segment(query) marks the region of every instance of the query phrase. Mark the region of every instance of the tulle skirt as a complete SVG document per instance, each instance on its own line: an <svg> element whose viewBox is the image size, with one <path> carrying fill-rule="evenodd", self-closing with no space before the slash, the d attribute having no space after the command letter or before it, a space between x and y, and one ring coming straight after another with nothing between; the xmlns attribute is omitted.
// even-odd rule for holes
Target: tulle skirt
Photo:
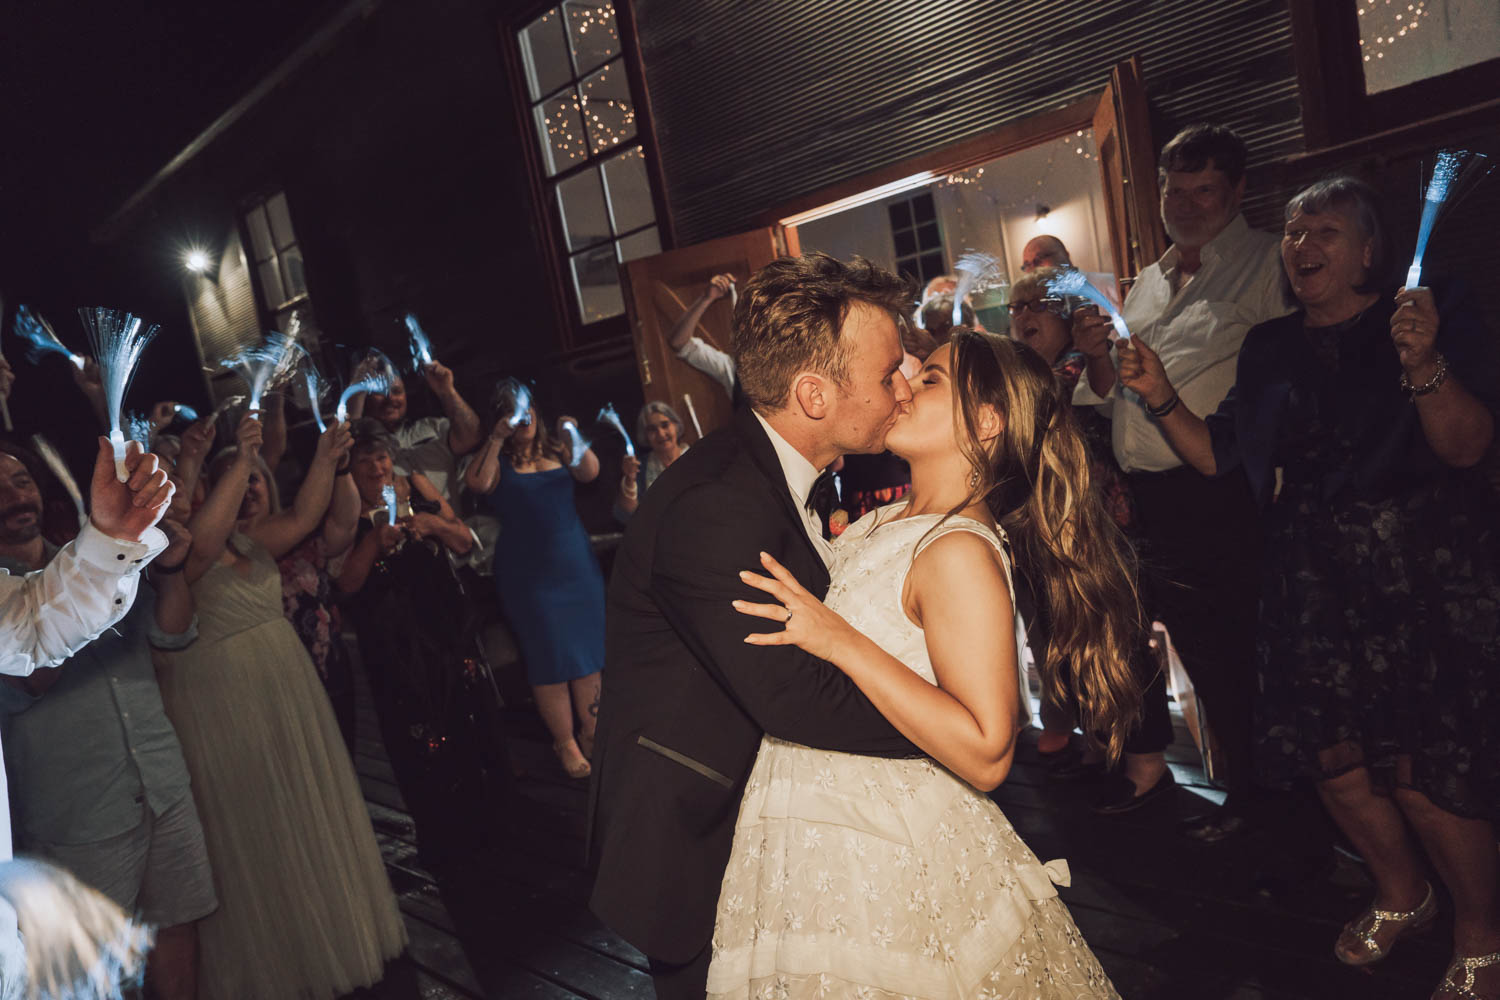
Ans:
<svg viewBox="0 0 1500 1000"><path fill-rule="evenodd" d="M159 671L163 698L186 758L214 873L221 908L200 923L200 996L206 1000L326 1000L380 980L385 962L403 951L406 935L357 780L329 702L303 645L283 618L160 656Z"/></svg>

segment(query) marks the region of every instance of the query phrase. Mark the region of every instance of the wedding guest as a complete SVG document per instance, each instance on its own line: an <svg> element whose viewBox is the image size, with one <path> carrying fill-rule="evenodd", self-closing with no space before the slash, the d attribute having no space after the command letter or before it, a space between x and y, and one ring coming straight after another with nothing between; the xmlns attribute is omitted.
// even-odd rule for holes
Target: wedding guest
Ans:
<svg viewBox="0 0 1500 1000"><path fill-rule="evenodd" d="M604 652L604 580L574 503L574 484L590 482L598 476L599 463L591 448L578 453L568 444L570 417L559 417L555 432L550 434L533 405L519 405L513 394L501 393L489 439L466 474L467 487L483 498L504 526L493 566L503 609L519 641L537 707L551 735L554 750L568 776L579 779L590 774Z"/></svg>
<svg viewBox="0 0 1500 1000"><path fill-rule="evenodd" d="M735 395L735 366L731 355L696 336L695 331L703 316L713 303L731 295L735 278L729 274L719 274L714 276L702 294L674 325L668 335L668 345L678 357L720 384L732 399Z"/></svg>
<svg viewBox="0 0 1500 1000"><path fill-rule="evenodd" d="M332 998L380 980L385 961L401 953L406 936L351 761L308 653L284 615L276 560L317 529L329 505L336 465L350 445L347 426L334 425L322 436L292 507L269 514L269 478L257 454L263 427L248 415L237 428L237 446L215 458L210 493L189 524L193 540L186 571L199 615L199 638L190 648L166 655L159 674L164 703L183 747L222 905L200 924L200 986L206 996Z"/></svg>
<svg viewBox="0 0 1500 1000"><path fill-rule="evenodd" d="M4 743L18 847L63 867L157 929L147 973L154 994L167 1000L190 1000L197 996L196 922L218 906L202 832L180 746L164 710L149 648L183 648L196 638L192 599L182 571L191 540L181 523L161 521L171 543L149 567L149 580L123 620L63 663L22 678L9 677L0 688L0 711L5 712ZM29 573L50 564L59 550L40 534L40 462L17 446L0 441L0 567L12 573Z"/></svg>
<svg viewBox="0 0 1500 1000"><path fill-rule="evenodd" d="M681 442L684 424L673 408L665 402L653 401L646 404L640 412L637 423L637 438L646 442L650 447L646 461L642 463L634 456L626 455L622 463L622 477L614 508L616 519L622 522L627 521L638 505L639 499L661 473L689 448Z"/></svg>
<svg viewBox="0 0 1500 1000"><path fill-rule="evenodd" d="M1382 959L1400 938L1434 921L1438 902L1424 875L1428 862L1443 881L1454 906L1453 960L1435 996L1496 995L1500 990L1500 891L1494 825L1500 814L1500 731L1495 724L1500 653L1495 641L1500 572L1493 513L1478 465L1492 443L1500 392L1500 353L1475 310L1446 288L1404 288L1392 296L1390 249L1375 196L1362 182L1340 176L1314 184L1289 201L1280 248L1282 267L1301 308L1289 316L1254 327L1244 340L1233 389L1206 417L1176 386L1156 349L1138 342L1120 348L1120 379L1140 397L1174 449L1202 475L1218 477L1242 471L1263 514L1264 563L1259 636L1259 760L1276 784L1312 778L1328 811L1368 865L1377 886L1373 903L1340 933L1334 953L1345 964L1366 965Z"/></svg>
<svg viewBox="0 0 1500 1000"><path fill-rule="evenodd" d="M1218 811L1189 821L1187 834L1215 841L1243 830L1252 795L1250 713L1254 690L1254 644L1258 570L1258 513L1242 473L1205 478L1173 449L1137 394L1121 385L1110 356L1112 327L1108 318L1089 308L1074 321L1074 338L1089 362L1073 396L1076 405L1094 406L1110 420L1113 452L1131 487L1139 536L1150 546L1143 583L1148 615L1168 627L1224 756L1228 796ZM1162 220L1173 244L1161 259L1142 270L1121 310L1134 340L1150 345L1166 361L1168 373L1195 411L1212 412L1233 385L1235 358L1249 328L1288 312L1274 236L1252 230L1240 212L1248 151L1242 139L1226 127L1199 124L1180 131L1161 151L1158 173ZM1172 793L1174 782L1163 757L1127 758L1124 779L1099 808L1112 813L1130 811Z"/></svg>
<svg viewBox="0 0 1500 1000"><path fill-rule="evenodd" d="M321 525L276 561L281 575L284 613L306 647L330 701L351 759L355 753L356 719L353 667L343 632L343 612L335 598L335 586L329 565L344 555L354 544L361 507L360 495L351 477L350 461L347 455L337 466L331 500Z"/></svg>
<svg viewBox="0 0 1500 1000"><path fill-rule="evenodd" d="M338 590L352 596L346 605L358 635L361 659L370 681L385 746L403 798L413 815L423 862L433 867L463 856L488 843L502 814L511 779L495 683L477 643L475 618L449 556L467 553L474 540L432 483L420 474L394 475L393 438L376 420L360 420L354 425L349 474L339 476L355 489L356 541L337 578ZM391 488L399 515L390 524L385 488Z"/></svg>

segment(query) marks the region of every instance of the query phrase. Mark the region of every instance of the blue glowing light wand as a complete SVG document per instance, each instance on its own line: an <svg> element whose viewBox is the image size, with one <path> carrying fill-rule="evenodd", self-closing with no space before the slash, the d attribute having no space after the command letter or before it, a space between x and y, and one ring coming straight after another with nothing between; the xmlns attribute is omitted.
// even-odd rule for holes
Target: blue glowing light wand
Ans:
<svg viewBox="0 0 1500 1000"><path fill-rule="evenodd" d="M509 403L509 413L504 418L510 428L516 428L529 422L533 396L530 388L518 379L513 377L506 377L498 382L492 394L492 401L497 412L508 399Z"/></svg>
<svg viewBox="0 0 1500 1000"><path fill-rule="evenodd" d="M1129 340L1131 335L1119 310L1104 293L1090 283L1082 271L1074 268L1062 269L1060 274L1047 282L1047 293L1056 296L1074 296L1082 298L1099 307L1108 315L1115 331L1122 340Z"/></svg>
<svg viewBox="0 0 1500 1000"><path fill-rule="evenodd" d="M626 454L631 457L635 457L635 449L631 438L625 429L611 402L607 403L599 412L596 419L600 422L609 424L618 432L624 441Z"/></svg>
<svg viewBox="0 0 1500 1000"><path fill-rule="evenodd" d="M39 362L42 357L51 352L67 358L80 372L84 369L86 362L84 357L63 345L48 321L38 313L33 313L27 305L18 306L13 328L16 334L29 342L28 359L34 363Z"/></svg>
<svg viewBox="0 0 1500 1000"><path fill-rule="evenodd" d="M327 382L310 362L304 366L304 382L307 398L307 403L319 432L326 432L327 428L325 421L321 413L321 401L328 388Z"/></svg>
<svg viewBox="0 0 1500 1000"><path fill-rule="evenodd" d="M969 295L987 289L1000 275L1000 265L998 259L991 255L975 251L968 251L957 260L954 268L959 277L954 292L954 301L952 317L952 325L957 326L963 324L962 307Z"/></svg>
<svg viewBox="0 0 1500 1000"><path fill-rule="evenodd" d="M1426 190L1414 257L1406 276L1405 287L1412 288L1420 286L1425 251L1438 219L1493 169L1493 164L1486 155L1468 150L1449 149L1439 152Z"/></svg>
<svg viewBox="0 0 1500 1000"><path fill-rule="evenodd" d="M388 516L388 525L395 525L397 518L397 498L394 486L390 484L387 484L382 487L382 499L386 507L386 511Z"/></svg>
<svg viewBox="0 0 1500 1000"><path fill-rule="evenodd" d="M128 474L125 466L126 442L122 427L122 407L125 394L138 366L142 352L160 328L155 325L145 327L141 319L130 314L104 308L79 309L98 365L110 424L109 439L113 447L117 477L120 482L127 482Z"/></svg>
<svg viewBox="0 0 1500 1000"><path fill-rule="evenodd" d="M186 422L191 423L198 421L199 415L197 411L189 405L178 403L173 405L175 414Z"/></svg>
<svg viewBox="0 0 1500 1000"><path fill-rule="evenodd" d="M575 422L570 419L562 421L562 430L569 440L570 454L569 468L576 468L590 449L590 442L583 437Z"/></svg>
<svg viewBox="0 0 1500 1000"><path fill-rule="evenodd" d="M426 367L435 363L430 339L421 326L415 314L409 312L404 316L404 321L409 333L409 345L413 361L414 370L420 372Z"/></svg>
<svg viewBox="0 0 1500 1000"><path fill-rule="evenodd" d="M127 411L124 416L124 426L127 440L138 442L145 451L149 451L154 436L150 419L144 414L137 411Z"/></svg>
<svg viewBox="0 0 1500 1000"><path fill-rule="evenodd" d="M347 386L340 395L336 409L336 419L340 424L348 420L348 404L352 397L361 393L384 395L390 392L392 385L392 379L389 371L382 370L372 372Z"/></svg>
<svg viewBox="0 0 1500 1000"><path fill-rule="evenodd" d="M250 387L248 407L250 413L258 415L266 393L283 385L293 377L305 352L296 341L295 336L271 332L260 346L245 348L223 361L224 367L237 369Z"/></svg>

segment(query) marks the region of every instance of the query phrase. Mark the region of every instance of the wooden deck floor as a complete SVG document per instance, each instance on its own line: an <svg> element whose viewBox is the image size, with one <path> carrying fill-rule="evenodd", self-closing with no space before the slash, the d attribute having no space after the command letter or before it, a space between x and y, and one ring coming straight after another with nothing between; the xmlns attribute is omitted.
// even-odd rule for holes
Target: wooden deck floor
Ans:
<svg viewBox="0 0 1500 1000"><path fill-rule="evenodd" d="M1265 835L1208 847L1178 836L1176 823L1219 797L1205 782L1193 748L1182 728L1169 760L1180 786L1174 798L1121 818L1099 818L1088 809L1097 788L1050 782L1028 734L1011 777L993 796L1041 859L1068 858L1073 886L1061 891L1083 933L1126 1000L1329 1000L1427 997L1446 962L1449 925L1400 947L1370 973L1341 966L1329 953L1340 926L1359 909L1369 890L1362 869L1348 860L1299 878L1272 895L1256 879L1263 866L1285 862L1288 844ZM516 840L457 870L431 873L418 862L412 832L367 706L362 709L356 763L411 938L410 959L374 996L440 999L528 997L544 1000L650 1000L653 994L644 956L600 925L584 906L590 880L580 861L587 784L562 777L533 713L509 712L510 740L523 804Z"/></svg>

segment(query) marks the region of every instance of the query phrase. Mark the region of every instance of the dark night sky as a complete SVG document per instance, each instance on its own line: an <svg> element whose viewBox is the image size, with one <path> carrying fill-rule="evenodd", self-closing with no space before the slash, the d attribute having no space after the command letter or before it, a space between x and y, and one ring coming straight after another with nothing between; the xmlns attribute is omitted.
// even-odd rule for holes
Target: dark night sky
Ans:
<svg viewBox="0 0 1500 1000"><path fill-rule="evenodd" d="M0 183L0 288L22 289L45 281L48 268L66 267L87 238L88 229L108 215L276 62L296 41L340 5L341 0L258 0L254 3L145 3L135 0L85 4L76 0L9 0L0 16Z"/></svg>

